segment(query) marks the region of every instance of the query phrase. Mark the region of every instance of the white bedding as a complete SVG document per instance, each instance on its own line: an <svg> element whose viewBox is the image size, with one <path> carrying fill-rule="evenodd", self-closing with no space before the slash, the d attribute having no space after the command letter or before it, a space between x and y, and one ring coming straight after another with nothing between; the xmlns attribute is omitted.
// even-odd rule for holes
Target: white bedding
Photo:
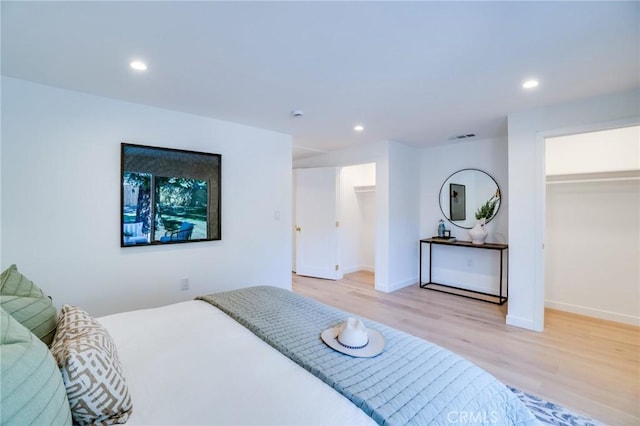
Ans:
<svg viewBox="0 0 640 426"><path fill-rule="evenodd" d="M159 308L122 313L98 318L114 339L133 401L133 412L127 425L354 425L375 424L372 419L339 393L280 353L218 309L203 301L189 301Z"/></svg>

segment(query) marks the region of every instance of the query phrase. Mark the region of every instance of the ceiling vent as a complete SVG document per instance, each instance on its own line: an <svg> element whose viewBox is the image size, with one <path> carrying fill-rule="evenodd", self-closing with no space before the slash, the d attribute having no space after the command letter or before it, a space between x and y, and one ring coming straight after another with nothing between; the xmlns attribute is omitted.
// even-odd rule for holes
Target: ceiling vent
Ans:
<svg viewBox="0 0 640 426"><path fill-rule="evenodd" d="M467 133L469 134L465 134L453 136L449 137L448 140L458 140L462 139L471 138L477 136L473 133Z"/></svg>

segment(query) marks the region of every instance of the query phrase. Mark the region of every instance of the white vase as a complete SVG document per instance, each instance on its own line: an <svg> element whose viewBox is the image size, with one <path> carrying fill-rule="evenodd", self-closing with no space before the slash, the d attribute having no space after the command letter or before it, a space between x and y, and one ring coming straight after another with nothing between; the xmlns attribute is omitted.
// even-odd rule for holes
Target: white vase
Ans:
<svg viewBox="0 0 640 426"><path fill-rule="evenodd" d="M478 220L475 226L469 232L471 239L472 244L480 245L484 244L485 241L488 235L488 231L485 226L486 220L487 219L483 218Z"/></svg>

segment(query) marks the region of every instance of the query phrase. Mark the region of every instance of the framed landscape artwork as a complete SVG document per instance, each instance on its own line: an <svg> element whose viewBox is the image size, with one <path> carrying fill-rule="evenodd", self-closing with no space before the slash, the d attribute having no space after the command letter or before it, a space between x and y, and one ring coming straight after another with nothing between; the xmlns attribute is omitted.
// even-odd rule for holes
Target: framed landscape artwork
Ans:
<svg viewBox="0 0 640 426"><path fill-rule="evenodd" d="M221 239L220 209L221 179L221 155L217 154L121 143L121 232L120 239L122 247L183 243L217 240Z"/></svg>

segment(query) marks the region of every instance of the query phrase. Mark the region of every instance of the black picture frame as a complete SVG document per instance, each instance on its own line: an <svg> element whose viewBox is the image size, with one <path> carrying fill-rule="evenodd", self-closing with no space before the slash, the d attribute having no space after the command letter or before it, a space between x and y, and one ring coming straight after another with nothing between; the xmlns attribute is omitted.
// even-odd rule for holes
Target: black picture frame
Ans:
<svg viewBox="0 0 640 426"><path fill-rule="evenodd" d="M121 167L120 246L125 247L173 244L221 240L221 154L121 143Z"/></svg>
<svg viewBox="0 0 640 426"><path fill-rule="evenodd" d="M450 203L450 207L449 211L451 216L449 220L454 221L466 220L466 190L465 185L450 183L450 197L449 199Z"/></svg>

